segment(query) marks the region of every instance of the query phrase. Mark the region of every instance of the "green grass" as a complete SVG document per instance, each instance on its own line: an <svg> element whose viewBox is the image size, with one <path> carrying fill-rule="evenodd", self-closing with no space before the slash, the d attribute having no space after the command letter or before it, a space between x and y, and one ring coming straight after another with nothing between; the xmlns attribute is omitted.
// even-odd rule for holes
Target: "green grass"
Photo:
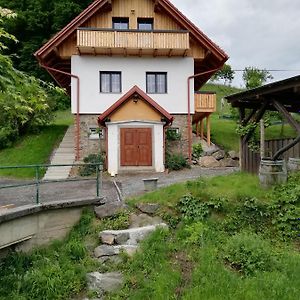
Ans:
<svg viewBox="0 0 300 300"><path fill-rule="evenodd" d="M10 148L4 149L0 151L0 166L32 165L33 164L44 164L49 162L49 158L53 150L59 143L62 139L68 126L72 123L72 116L68 110L63 112L58 112L52 124L41 128L40 132L35 134L28 134L23 137ZM4 170L0 170L0 176L4 176L20 178L33 178L35 175L35 169L6 169Z"/></svg>

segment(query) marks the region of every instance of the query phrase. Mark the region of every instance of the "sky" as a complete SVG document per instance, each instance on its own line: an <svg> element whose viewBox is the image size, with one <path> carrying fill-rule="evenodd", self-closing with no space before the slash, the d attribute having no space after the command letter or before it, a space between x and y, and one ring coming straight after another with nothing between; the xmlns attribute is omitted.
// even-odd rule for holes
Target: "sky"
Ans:
<svg viewBox="0 0 300 300"><path fill-rule="evenodd" d="M227 62L233 69L240 70L248 66L253 66L261 69L274 70L297 70L288 72L271 72L275 81L294 76L300 75L300 0L199 0L172 0L170 1L210 38L228 54L230 58ZM241 76L242 72L236 72L236 77L232 85L239 86L243 85Z"/></svg>

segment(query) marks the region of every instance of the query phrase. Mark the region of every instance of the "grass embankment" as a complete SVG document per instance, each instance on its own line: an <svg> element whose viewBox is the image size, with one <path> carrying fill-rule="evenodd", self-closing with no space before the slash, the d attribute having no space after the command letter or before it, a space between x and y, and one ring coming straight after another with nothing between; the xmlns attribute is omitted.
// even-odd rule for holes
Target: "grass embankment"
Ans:
<svg viewBox="0 0 300 300"><path fill-rule="evenodd" d="M293 179L285 186L269 191L262 190L259 186L256 177L244 174L235 174L228 176L196 181L172 186L128 201L132 205L138 202L158 202L162 205L159 213L174 228L167 232L162 230L157 232L148 240L143 243L143 251L135 256L133 260L123 266L123 271L127 276L127 284L119 294L112 296L108 299L234 299L267 299L280 300L297 298L299 294L300 275L300 260L299 247L294 243L299 239L300 227L297 221L300 211L299 175Z"/></svg>
<svg viewBox="0 0 300 300"><path fill-rule="evenodd" d="M35 250L31 255L21 254L12 254L0 262L0 299L19 299L74 299L74 294L80 294L80 299L86 295L95 298L97 293L85 291L85 273L97 270L101 272L122 271L126 281L124 287L115 294L107 295L106 299L218 299L239 300L270 299L274 300L297 299L299 295L300 271L299 235L300 193L298 183L300 179L300 174L290 179L288 184L269 191L260 189L256 176L239 173L231 175L197 180L171 186L127 201L133 210L136 202L159 202L161 207L157 213L169 224L170 230L158 230L141 244L141 250L131 258L123 255L123 263L100 264L89 256L99 241L97 233L104 229L123 229L129 225L129 213L100 221L95 219L91 213L85 213L80 223L74 229L65 242L56 242L47 249Z"/></svg>
<svg viewBox="0 0 300 300"><path fill-rule="evenodd" d="M56 116L52 124L42 127L38 133L34 133L28 134L23 137L10 148L4 149L0 151L0 166L32 165L33 164L44 164L49 162L49 158L53 150L59 143L62 139L68 126L73 123L73 117L69 111L56 112ZM33 178L35 175L35 169L7 169L3 170L0 170L0 176L6 176L20 178Z"/></svg>
<svg viewBox="0 0 300 300"><path fill-rule="evenodd" d="M201 90L208 91L212 91L216 92L217 96L217 112L211 116L211 133L212 141L228 151L231 150L239 151L239 136L236 132L237 123L235 120L227 118L231 116L231 106L225 101L222 110L221 107L221 99L228 95L240 92L243 90L234 87L226 86L218 84L206 84ZM267 128L265 132L266 140L274 139L295 137L296 132L290 125L286 124L282 127L282 125L273 125Z"/></svg>

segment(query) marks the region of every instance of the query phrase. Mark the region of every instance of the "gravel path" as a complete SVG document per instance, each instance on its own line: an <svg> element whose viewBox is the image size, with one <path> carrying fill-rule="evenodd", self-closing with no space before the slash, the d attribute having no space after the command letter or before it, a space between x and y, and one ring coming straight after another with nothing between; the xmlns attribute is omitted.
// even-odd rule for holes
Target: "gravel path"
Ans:
<svg viewBox="0 0 300 300"><path fill-rule="evenodd" d="M121 174L114 178L107 175L103 176L102 193L106 201L118 201L118 195L113 181L116 181L120 187L124 198L140 195L144 193L144 185L142 179L147 178L158 178L158 187L164 187L178 182L182 182L195 179L201 177L205 177L229 174L238 170L237 168L223 168L207 169L196 166L191 167L193 168L174 172L167 173L143 173ZM76 182L68 181L70 182L52 183L48 183L40 185L40 202L42 203L59 200L86 198L92 198L96 196L96 181L84 181ZM7 205L18 206L35 203L36 195L36 187L34 186L22 187L18 187L6 189L0 189L0 208ZM27 180L17 180L4 178L0 178L0 187L26 183L33 183L33 181Z"/></svg>
<svg viewBox="0 0 300 300"><path fill-rule="evenodd" d="M206 168L202 168L198 166L192 166L191 169L186 169L179 171L173 171L168 174L164 173L156 173L152 174L146 173L124 174L117 175L116 180L121 187L122 193L124 198L140 195L144 193L144 184L142 179L153 178L158 178L158 188L170 185L175 183L188 181L196 179L200 177L209 177L230 174L239 170L239 168L212 168L210 169Z"/></svg>

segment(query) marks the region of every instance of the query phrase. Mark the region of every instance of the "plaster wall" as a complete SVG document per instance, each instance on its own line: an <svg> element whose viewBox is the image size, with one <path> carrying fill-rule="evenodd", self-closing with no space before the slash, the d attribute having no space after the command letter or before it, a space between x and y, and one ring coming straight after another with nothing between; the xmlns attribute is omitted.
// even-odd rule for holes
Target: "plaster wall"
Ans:
<svg viewBox="0 0 300 300"><path fill-rule="evenodd" d="M194 73L194 60L190 57L121 57L115 56L111 57L107 56L84 56L72 55L71 62L72 73L78 75L80 79L80 105L79 110L81 114L101 114L114 103L119 99L135 85L136 85L146 93L146 72L167 72L167 94L149 94L150 97L170 113L176 114L180 113L183 114L187 113L187 78ZM100 71L121 71L122 93L100 93ZM76 80L72 78L72 113L76 113ZM191 99L193 99L194 92L192 83L191 90ZM194 101L191 101L191 111L194 112Z"/></svg>

